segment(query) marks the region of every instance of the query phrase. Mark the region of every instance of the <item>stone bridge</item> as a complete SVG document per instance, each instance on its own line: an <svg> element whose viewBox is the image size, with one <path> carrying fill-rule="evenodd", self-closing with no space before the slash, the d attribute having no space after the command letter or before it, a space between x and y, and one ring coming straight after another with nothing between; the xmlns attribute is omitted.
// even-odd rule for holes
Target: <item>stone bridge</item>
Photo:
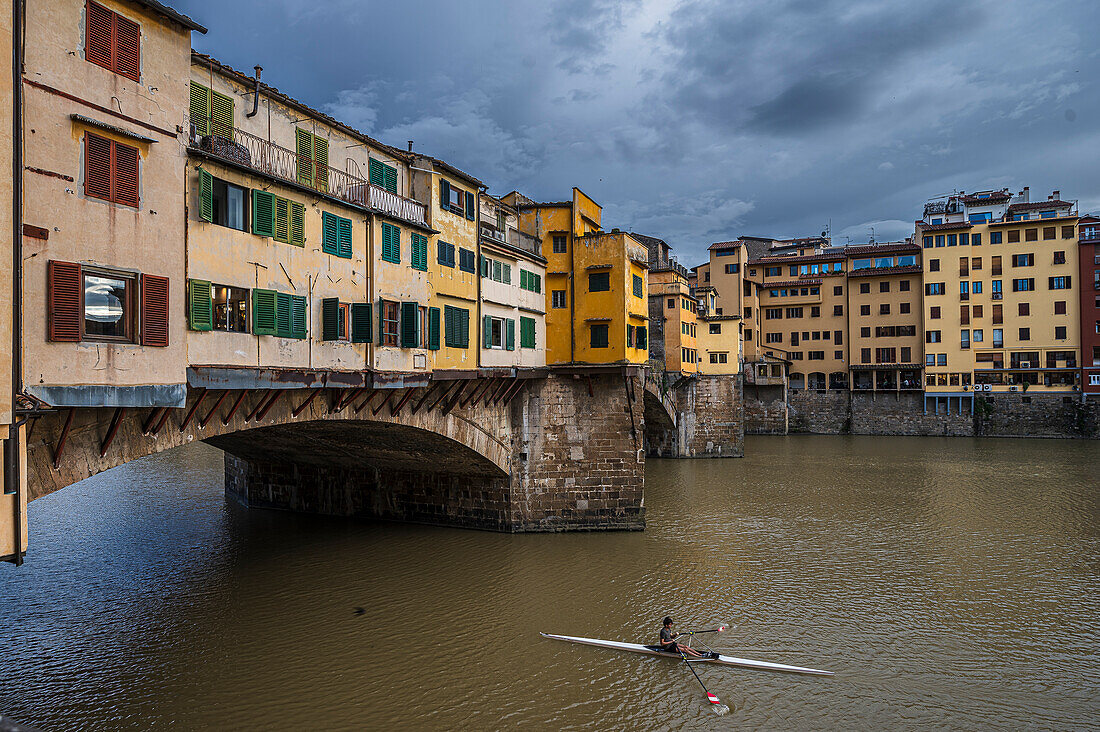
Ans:
<svg viewBox="0 0 1100 732"><path fill-rule="evenodd" d="M744 421L743 388L741 375L692 375L687 377L651 374L646 377L644 393L646 452L650 456L683 458L696 457L743 457Z"/></svg>
<svg viewBox="0 0 1100 732"><path fill-rule="evenodd" d="M645 417L642 370L634 367L485 372L472 379L436 380L424 375L384 376L362 372L313 372L195 367L189 370L188 398L184 409L67 408L39 410L28 432L29 497L36 498L123 463L200 439L226 451L226 491L248 505L326 514L412 521L515 532L581 529L640 529L644 527L643 481Z"/></svg>

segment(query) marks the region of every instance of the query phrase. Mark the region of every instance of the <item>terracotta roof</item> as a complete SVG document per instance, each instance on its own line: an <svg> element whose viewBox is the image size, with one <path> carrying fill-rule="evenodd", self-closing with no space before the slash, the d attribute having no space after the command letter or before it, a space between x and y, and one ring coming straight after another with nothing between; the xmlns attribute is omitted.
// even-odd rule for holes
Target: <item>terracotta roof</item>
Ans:
<svg viewBox="0 0 1100 732"><path fill-rule="evenodd" d="M1002 202L1011 198L1011 193L1006 190L994 192L980 196L976 194L969 194L961 196L961 200L968 205L981 205L987 203L993 203Z"/></svg>
<svg viewBox="0 0 1100 732"><path fill-rule="evenodd" d="M1020 211L1027 211L1073 207L1075 203L1066 201L1060 200L1050 200L1037 202L1021 203L1011 204L1008 208L1009 213Z"/></svg>
<svg viewBox="0 0 1100 732"><path fill-rule="evenodd" d="M973 224L963 221L951 223L935 224L926 224L922 221L917 221L916 223L922 232L952 230L966 228L972 228Z"/></svg>
<svg viewBox="0 0 1100 732"><path fill-rule="evenodd" d="M891 242L882 244L852 247L847 247L845 251L848 256L870 254L885 253L903 251L910 251L919 252L922 248L915 243L899 242Z"/></svg>
<svg viewBox="0 0 1100 732"><path fill-rule="evenodd" d="M156 0L132 0L137 4L152 10L178 23L191 30L206 34L208 29L197 23L189 17L179 12Z"/></svg>
<svg viewBox="0 0 1100 732"><path fill-rule="evenodd" d="M722 249L728 249L739 248L743 243L739 240L734 241L716 242L708 247L708 251L712 251Z"/></svg>

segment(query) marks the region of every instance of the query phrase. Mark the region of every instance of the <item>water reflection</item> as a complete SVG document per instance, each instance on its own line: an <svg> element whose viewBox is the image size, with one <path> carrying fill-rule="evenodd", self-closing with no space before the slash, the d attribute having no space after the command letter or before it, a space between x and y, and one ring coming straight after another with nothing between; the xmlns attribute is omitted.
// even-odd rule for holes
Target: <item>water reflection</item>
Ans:
<svg viewBox="0 0 1100 732"><path fill-rule="evenodd" d="M220 453L199 444L124 466L31 504L32 553L23 569L0 567L0 627L7 683L0 687L0 710L46 729L231 729L498 728L521 725L546 728L767 729L1088 728L1096 718L1098 518L1095 445L1077 442L807 437L750 439L745 460L653 461L647 466L648 529L645 533L517 536L246 511L222 498ZM737 626L715 646L747 657L834 669L836 678L800 677L734 669L700 669L703 679L733 710L721 719L710 713L692 676L673 662L541 640L538 630L620 639L655 638L660 618L670 612L682 627L725 621Z"/></svg>

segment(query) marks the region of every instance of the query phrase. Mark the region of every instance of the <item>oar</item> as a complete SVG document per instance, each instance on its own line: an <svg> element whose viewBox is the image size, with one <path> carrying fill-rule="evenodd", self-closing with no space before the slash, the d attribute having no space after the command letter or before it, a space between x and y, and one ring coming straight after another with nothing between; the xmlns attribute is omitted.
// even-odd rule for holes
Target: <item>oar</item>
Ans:
<svg viewBox="0 0 1100 732"><path fill-rule="evenodd" d="M700 684L708 700L711 704L717 706L721 704L717 696L710 692L702 681L684 653L677 644L677 650L680 654L684 662Z"/></svg>
<svg viewBox="0 0 1100 732"><path fill-rule="evenodd" d="M694 635L706 633L719 633L724 632L730 628L726 625L721 625L716 628L703 630L686 631L680 635Z"/></svg>

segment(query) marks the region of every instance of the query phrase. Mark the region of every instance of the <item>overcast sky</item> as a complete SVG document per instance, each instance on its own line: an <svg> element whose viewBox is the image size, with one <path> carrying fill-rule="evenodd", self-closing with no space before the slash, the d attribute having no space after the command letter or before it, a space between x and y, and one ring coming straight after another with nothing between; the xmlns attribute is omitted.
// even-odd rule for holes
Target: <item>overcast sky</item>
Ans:
<svg viewBox="0 0 1100 732"><path fill-rule="evenodd" d="M909 235L926 199L956 190L1030 186L1033 201L1057 188L1084 211L1100 211L1100 1L950 0L835 1L831 0L461 0L167 0L211 30L192 39L196 48L246 72L260 63L264 81L394 146L407 143L480 177L496 195L516 189L537 200L566 200L575 184L604 206L604 228L618 227L665 238L685 265L698 264L710 243L746 234L785 237L815 235L830 225L835 242L866 241L873 226L879 242Z"/></svg>

